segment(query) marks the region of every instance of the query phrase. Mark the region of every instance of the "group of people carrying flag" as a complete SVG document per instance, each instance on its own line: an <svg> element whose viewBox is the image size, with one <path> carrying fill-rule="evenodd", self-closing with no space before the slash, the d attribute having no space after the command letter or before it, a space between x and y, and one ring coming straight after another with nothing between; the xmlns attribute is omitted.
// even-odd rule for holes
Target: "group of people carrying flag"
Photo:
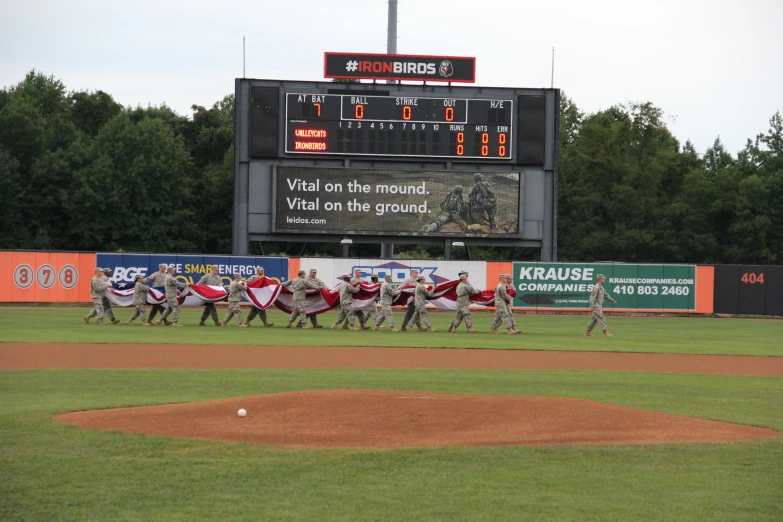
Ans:
<svg viewBox="0 0 783 522"><path fill-rule="evenodd" d="M257 267L257 274L245 280L236 272L228 288L223 286L216 266L197 283L189 285L175 279L175 265L160 264L159 271L149 276L137 274L134 284L111 284L111 270L97 268L91 283L93 310L83 319L86 324L95 316L97 324L104 324L103 317L107 315L113 324L121 322L114 317L111 305L134 306L135 310L127 324L140 317L144 326L161 325L183 326L179 323L180 306L203 306L204 310L199 325L204 326L210 317L216 326L226 327L235 316L240 327L247 327L258 316L266 327L275 326L267 320L266 308L273 305L290 315L286 328L324 328L318 322L318 315L334 308L340 309L331 329L380 330L386 321L392 331L411 331L414 325L421 331L435 332L430 320L427 307L428 303L444 310L457 310L448 332L456 332L464 320L467 333L478 333L474 325L470 305L495 306L495 319L489 331L496 334L502 323L510 335L521 333L516 326L511 309L511 301L515 295L510 274L500 274L498 285L492 290L477 290L469 282L467 272L459 272L459 279L435 285L426 285L426 278L414 268L401 285L394 285L390 272L386 274L381 284L375 274L363 281L361 270L340 276L338 284L330 288L318 278L316 269L298 271L297 277L281 283L266 277L263 267ZM406 311L401 328L396 328L392 306L405 306ZM223 321L219 320L215 303L228 300L228 311ZM253 305L247 318L244 322L240 303L244 297ZM153 305L147 320L146 305ZM152 322L160 311L161 318Z"/></svg>

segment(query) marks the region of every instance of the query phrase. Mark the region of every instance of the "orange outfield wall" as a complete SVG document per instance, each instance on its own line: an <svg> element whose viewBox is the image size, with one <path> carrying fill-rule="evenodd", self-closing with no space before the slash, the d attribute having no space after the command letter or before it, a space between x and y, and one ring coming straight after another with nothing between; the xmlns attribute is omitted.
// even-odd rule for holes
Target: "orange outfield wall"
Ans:
<svg viewBox="0 0 783 522"><path fill-rule="evenodd" d="M72 253L13 251L2 251L0 255L0 302L20 302L63 303L90 302L90 281L94 274L96 259L96 253Z"/></svg>

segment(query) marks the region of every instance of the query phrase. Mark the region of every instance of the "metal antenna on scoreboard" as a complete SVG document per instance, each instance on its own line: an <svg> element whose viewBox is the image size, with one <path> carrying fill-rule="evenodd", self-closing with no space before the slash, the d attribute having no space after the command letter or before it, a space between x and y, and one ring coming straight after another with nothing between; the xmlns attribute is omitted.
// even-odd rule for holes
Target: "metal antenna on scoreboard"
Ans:
<svg viewBox="0 0 783 522"><path fill-rule="evenodd" d="M551 70L551 88L553 88L554 70L554 60L555 48L553 45L552 50Z"/></svg>
<svg viewBox="0 0 783 522"><path fill-rule="evenodd" d="M243 60L242 58L243 64L243 76L241 77L245 78L246 77L245 66L246 61L245 58L245 37L243 34Z"/></svg>

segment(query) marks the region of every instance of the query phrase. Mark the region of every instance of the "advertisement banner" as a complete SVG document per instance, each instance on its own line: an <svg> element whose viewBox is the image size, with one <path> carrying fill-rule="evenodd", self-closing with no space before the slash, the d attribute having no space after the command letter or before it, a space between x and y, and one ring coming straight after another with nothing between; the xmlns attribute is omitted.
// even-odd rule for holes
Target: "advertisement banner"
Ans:
<svg viewBox="0 0 783 522"><path fill-rule="evenodd" d="M475 57L382 54L325 52L324 57L324 78L395 80L414 80L475 83Z"/></svg>
<svg viewBox="0 0 783 522"><path fill-rule="evenodd" d="M433 171L366 169L343 169L308 167L278 167L275 175L274 232L296 233L404 235L480 237L519 237L519 222L520 174L507 172Z"/></svg>
<svg viewBox="0 0 783 522"><path fill-rule="evenodd" d="M690 265L570 263L514 262L513 267L514 285L518 293L514 300L514 307L542 309L589 309L589 298L598 274L606 276L605 289L619 304L604 301L604 309L622 311L650 311L697 312L696 266Z"/></svg>
<svg viewBox="0 0 783 522"><path fill-rule="evenodd" d="M142 254L98 253L96 262L99 267L113 269L112 280L120 284L133 282L137 274L147 276L157 271L160 263L176 266L175 275L177 280L189 284L197 284L201 277L211 270L211 266L216 265L223 285L228 286L233 279L232 274L239 271L244 280L255 274L257 266L264 266L266 276L278 282L282 282L288 280L288 258L272 257L198 255L173 254ZM89 290L86 297L89 299Z"/></svg>
<svg viewBox="0 0 783 522"><path fill-rule="evenodd" d="M0 253L0 272L2 279L0 286L0 302L18 302L65 303L90 302L90 282L95 266L95 253L40 252L26 252L10 251Z"/></svg>

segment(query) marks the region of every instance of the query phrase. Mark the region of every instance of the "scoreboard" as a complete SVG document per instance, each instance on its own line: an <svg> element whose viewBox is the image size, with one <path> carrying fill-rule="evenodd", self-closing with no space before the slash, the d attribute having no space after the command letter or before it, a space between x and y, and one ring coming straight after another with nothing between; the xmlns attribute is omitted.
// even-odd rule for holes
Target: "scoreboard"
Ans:
<svg viewBox="0 0 783 522"><path fill-rule="evenodd" d="M285 154L390 156L496 160L510 161L512 157L514 101L509 99L484 99L448 97L441 98L404 96L344 95L288 92L285 103Z"/></svg>

